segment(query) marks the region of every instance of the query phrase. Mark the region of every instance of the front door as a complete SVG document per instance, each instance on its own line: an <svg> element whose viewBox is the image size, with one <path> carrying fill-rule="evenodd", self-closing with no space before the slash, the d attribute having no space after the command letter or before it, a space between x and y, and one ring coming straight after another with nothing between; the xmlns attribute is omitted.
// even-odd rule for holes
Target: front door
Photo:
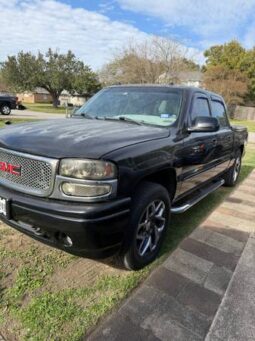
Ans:
<svg viewBox="0 0 255 341"><path fill-rule="evenodd" d="M179 195L185 194L209 180L216 175L214 152L217 145L216 133L192 132L184 139L184 145L182 165L183 165L182 172L182 183ZM208 97L201 93L196 93L193 98L191 107L191 111L189 115L189 126L193 125L196 117L206 116L210 117L211 115Z"/></svg>

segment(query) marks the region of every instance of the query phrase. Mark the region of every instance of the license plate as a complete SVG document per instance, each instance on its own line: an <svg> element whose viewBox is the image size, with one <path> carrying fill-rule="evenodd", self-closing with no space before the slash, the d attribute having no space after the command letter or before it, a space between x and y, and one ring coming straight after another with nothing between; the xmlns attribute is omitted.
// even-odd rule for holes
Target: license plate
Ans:
<svg viewBox="0 0 255 341"><path fill-rule="evenodd" d="M1 214L6 217L7 215L7 200L3 198L0 197L0 216Z"/></svg>

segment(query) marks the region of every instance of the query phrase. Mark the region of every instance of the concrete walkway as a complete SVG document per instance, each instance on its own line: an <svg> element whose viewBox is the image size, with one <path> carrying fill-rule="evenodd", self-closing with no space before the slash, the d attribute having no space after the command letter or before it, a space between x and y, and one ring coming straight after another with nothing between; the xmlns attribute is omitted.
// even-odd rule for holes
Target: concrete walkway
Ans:
<svg viewBox="0 0 255 341"><path fill-rule="evenodd" d="M255 316L255 298L254 294L255 284L255 239L251 236L247 243L230 284L223 299L222 303L217 313L210 330L205 341L222 340L231 340L233 341L248 340L255 341L255 326L254 322Z"/></svg>
<svg viewBox="0 0 255 341"><path fill-rule="evenodd" d="M254 235L255 227L255 170L247 179L187 238L178 247L160 267L153 272L150 276L121 307L100 325L86 340L93 341L99 340L110 341L131 341L141 340L156 341L162 340L171 341L198 341L255 340L255 327L254 323L255 315L255 239Z"/></svg>

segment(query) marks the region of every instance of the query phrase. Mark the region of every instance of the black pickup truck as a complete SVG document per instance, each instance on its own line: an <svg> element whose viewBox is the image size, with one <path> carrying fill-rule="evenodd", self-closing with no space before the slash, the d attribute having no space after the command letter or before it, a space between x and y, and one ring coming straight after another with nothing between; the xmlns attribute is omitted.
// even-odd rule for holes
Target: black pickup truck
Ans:
<svg viewBox="0 0 255 341"><path fill-rule="evenodd" d="M38 240L77 255L94 258L107 257L116 253L128 269L139 269L155 259L158 253L171 222L170 213L176 214L184 212L221 185L234 186L238 178L248 134L246 128L231 126L227 117L225 103L219 95L196 88L172 86L143 86L115 86L103 89L93 97L69 119L62 119L8 126L0 131L0 218L6 223L20 231Z"/></svg>
<svg viewBox="0 0 255 341"><path fill-rule="evenodd" d="M12 109L16 109L17 105L18 98L17 97L6 94L0 94L0 113L3 115L8 115L10 114Z"/></svg>

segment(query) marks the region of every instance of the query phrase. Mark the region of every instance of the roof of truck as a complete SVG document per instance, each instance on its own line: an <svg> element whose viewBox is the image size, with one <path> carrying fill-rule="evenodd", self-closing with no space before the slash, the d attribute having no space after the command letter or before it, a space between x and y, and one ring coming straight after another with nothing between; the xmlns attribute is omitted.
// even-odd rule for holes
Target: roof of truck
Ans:
<svg viewBox="0 0 255 341"><path fill-rule="evenodd" d="M174 84L120 84L118 85L114 85L107 87L110 88L116 88L121 87L125 88L130 87L153 88L165 88L178 89L182 89L187 91L191 93L197 92L201 92L207 95L207 96L214 97L221 99L223 97L218 94L205 89L190 86Z"/></svg>

